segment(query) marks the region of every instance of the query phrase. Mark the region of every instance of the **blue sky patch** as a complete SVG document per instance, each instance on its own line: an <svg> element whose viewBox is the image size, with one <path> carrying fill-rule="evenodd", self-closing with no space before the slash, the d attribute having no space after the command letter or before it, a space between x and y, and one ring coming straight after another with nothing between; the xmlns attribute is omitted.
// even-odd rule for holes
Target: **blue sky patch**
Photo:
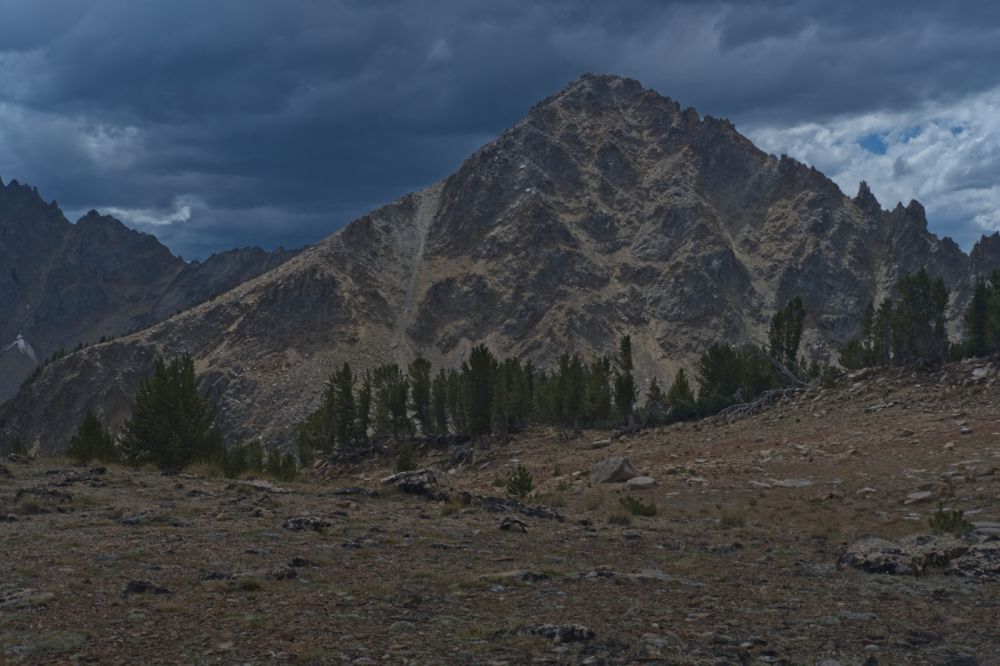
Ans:
<svg viewBox="0 0 1000 666"><path fill-rule="evenodd" d="M864 149L873 154L882 155L886 154L887 150L887 145L881 135L874 133L872 133L861 137L857 140L857 144Z"/></svg>

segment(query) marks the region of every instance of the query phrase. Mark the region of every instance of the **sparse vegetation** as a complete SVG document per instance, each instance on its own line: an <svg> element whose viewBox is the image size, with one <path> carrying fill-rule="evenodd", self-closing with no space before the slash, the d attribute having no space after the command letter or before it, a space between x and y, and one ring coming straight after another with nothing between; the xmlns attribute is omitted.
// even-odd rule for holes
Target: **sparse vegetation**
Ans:
<svg viewBox="0 0 1000 666"><path fill-rule="evenodd" d="M506 487L507 492L511 497L523 498L530 494L534 487L533 478L524 466L519 465L507 480Z"/></svg>
<svg viewBox="0 0 1000 666"><path fill-rule="evenodd" d="M412 444L408 442L404 442L399 448L397 456L395 468L396 472L402 472L416 470L415 452Z"/></svg>
<svg viewBox="0 0 1000 666"><path fill-rule="evenodd" d="M745 511L738 509L727 509L720 512L719 522L722 527L731 529L734 528L743 528L746 524L746 515Z"/></svg>
<svg viewBox="0 0 1000 666"><path fill-rule="evenodd" d="M627 495L620 498L620 503L623 509L631 515L645 517L652 517L657 515L657 507L653 502L646 503L630 495Z"/></svg>
<svg viewBox="0 0 1000 666"><path fill-rule="evenodd" d="M937 510L930 518L928 522L930 528L934 533L949 534L957 536L962 536L970 532L973 528L972 524L964 518L964 511L956 509L952 510L945 509L943 505L939 504Z"/></svg>

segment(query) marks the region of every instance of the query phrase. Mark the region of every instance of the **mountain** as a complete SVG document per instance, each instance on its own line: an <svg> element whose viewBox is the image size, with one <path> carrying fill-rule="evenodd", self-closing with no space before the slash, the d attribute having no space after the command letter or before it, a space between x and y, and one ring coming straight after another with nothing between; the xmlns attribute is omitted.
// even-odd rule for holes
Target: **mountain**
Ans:
<svg viewBox="0 0 1000 666"><path fill-rule="evenodd" d="M175 256L153 236L132 230L114 218L91 212L72 225L54 202L46 203L35 188L13 181L0 187L0 341L22 333L45 358L55 351L142 329L227 290L282 263L294 253L280 249L270 254L258 248L235 250L213 256L203 262L188 263Z"/></svg>
<svg viewBox="0 0 1000 666"><path fill-rule="evenodd" d="M546 363L565 350L611 354L620 334L631 333L638 369L667 381L678 367L689 367L712 341L762 341L772 312L792 296L802 296L808 310L806 353L822 359L857 331L860 313L872 300L891 293L896 279L923 266L945 278L959 309L968 295L972 261L954 242L930 234L922 205L914 201L884 211L864 182L852 199L821 173L794 160L761 152L728 121L700 115L628 78L586 75L532 108L525 118L468 158L458 171L439 183L373 211L275 269L164 322L126 338L88 348L57 363L0 410L8 429L49 449L60 447L88 407L98 409L113 425L121 422L136 386L157 355L193 354L205 386L219 403L221 424L236 438L262 437L269 445L289 445L296 424L313 408L334 364L348 360L358 368L389 360L404 362L420 351L435 363L454 363L476 343ZM988 269L990 252L980 251L979 271Z"/></svg>
<svg viewBox="0 0 1000 666"><path fill-rule="evenodd" d="M4 402L15 394L22 383L31 376L40 364L40 360L32 347L22 336L18 335L15 341L0 350L0 403Z"/></svg>

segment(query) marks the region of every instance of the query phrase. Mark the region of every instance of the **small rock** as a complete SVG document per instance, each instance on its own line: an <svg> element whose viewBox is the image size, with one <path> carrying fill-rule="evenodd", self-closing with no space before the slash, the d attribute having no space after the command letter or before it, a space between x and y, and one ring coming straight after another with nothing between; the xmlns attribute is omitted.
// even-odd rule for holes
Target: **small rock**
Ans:
<svg viewBox="0 0 1000 666"><path fill-rule="evenodd" d="M171 593L169 589L151 582L143 580L132 580L127 583L123 591L123 596L127 596L141 594L153 594L158 595Z"/></svg>
<svg viewBox="0 0 1000 666"><path fill-rule="evenodd" d="M304 558L298 557L294 557L289 561L289 566L295 568L317 567L321 566L317 562Z"/></svg>
<svg viewBox="0 0 1000 666"><path fill-rule="evenodd" d="M929 501L933 498L933 493L929 491L919 491L908 494L903 505L907 505Z"/></svg>
<svg viewBox="0 0 1000 666"><path fill-rule="evenodd" d="M654 486L656 482L653 477L645 476L639 476L629 479L626 483L627 488L636 490L649 488Z"/></svg>
<svg viewBox="0 0 1000 666"><path fill-rule="evenodd" d="M561 643L589 641L595 637L594 631L582 625L572 624L563 625L543 624L529 625L523 629L523 633L548 638Z"/></svg>
<svg viewBox="0 0 1000 666"><path fill-rule="evenodd" d="M506 516L501 522L499 529L505 531L512 531L526 533L527 531L527 525L522 521L512 516Z"/></svg>
<svg viewBox="0 0 1000 666"><path fill-rule="evenodd" d="M6 466L0 464L0 478L9 479L13 478L12 474Z"/></svg>
<svg viewBox="0 0 1000 666"><path fill-rule="evenodd" d="M855 494L860 495L868 495L878 493L877 489L870 487L865 487L858 490Z"/></svg>
<svg viewBox="0 0 1000 666"><path fill-rule="evenodd" d="M591 481L594 483L618 483L627 481L638 476L638 475L627 458L619 457L613 457L605 460L594 466L591 471Z"/></svg>
<svg viewBox="0 0 1000 666"><path fill-rule="evenodd" d="M776 487L789 488L802 488L812 486L815 482L805 479L797 479L793 478L791 479L771 480L771 484Z"/></svg>
<svg viewBox="0 0 1000 666"><path fill-rule="evenodd" d="M962 427L960 431L961 436L962 435L968 435L973 433L973 430L969 427Z"/></svg>

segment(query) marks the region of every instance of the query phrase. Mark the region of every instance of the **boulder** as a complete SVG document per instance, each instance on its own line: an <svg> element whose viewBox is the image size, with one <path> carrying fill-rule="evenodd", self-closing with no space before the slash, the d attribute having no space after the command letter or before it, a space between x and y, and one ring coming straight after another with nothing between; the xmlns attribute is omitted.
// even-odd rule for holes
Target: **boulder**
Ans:
<svg viewBox="0 0 1000 666"><path fill-rule="evenodd" d="M591 471L591 481L594 483L617 483L626 482L633 478L639 476L627 458L619 457L613 457L604 460L593 467Z"/></svg>
<svg viewBox="0 0 1000 666"><path fill-rule="evenodd" d="M653 477L645 476L639 476L629 479L626 483L627 489L638 490L650 488L654 486L656 482Z"/></svg>
<svg viewBox="0 0 1000 666"><path fill-rule="evenodd" d="M847 566L867 572L895 575L921 575L929 568L933 567L943 569L965 554L970 549L967 544L953 537L937 535L915 535L902 538L897 542L871 536L865 537L851 544L838 560L838 566L842 568Z"/></svg>
<svg viewBox="0 0 1000 666"><path fill-rule="evenodd" d="M992 541L975 545L969 548L960 556L953 559L946 570L946 574L987 581L1000 581L1000 541Z"/></svg>
<svg viewBox="0 0 1000 666"><path fill-rule="evenodd" d="M430 468L424 468L418 470L401 472L382 479L382 484L396 488L407 494L419 495L437 501L447 501L455 490L447 477Z"/></svg>

